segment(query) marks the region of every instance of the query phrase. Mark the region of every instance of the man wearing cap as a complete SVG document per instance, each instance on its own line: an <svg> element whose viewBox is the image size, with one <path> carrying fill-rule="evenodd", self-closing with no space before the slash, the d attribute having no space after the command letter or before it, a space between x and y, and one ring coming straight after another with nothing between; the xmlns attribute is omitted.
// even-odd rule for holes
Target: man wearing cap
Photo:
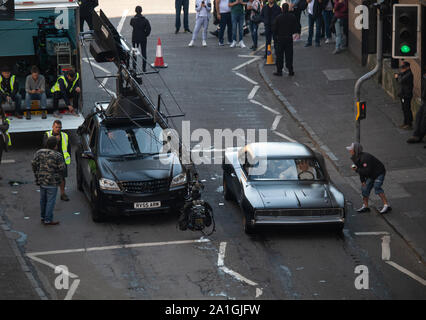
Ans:
<svg viewBox="0 0 426 320"><path fill-rule="evenodd" d="M374 187L376 195L380 197L383 203L383 207L379 212L383 214L388 212L392 209L389 205L383 189L382 188L386 172L385 168L382 162L372 155L366 152L363 152L363 147L358 143L356 142L345 148L350 152L353 163L352 169L359 174L362 185L361 190L362 190L363 206L356 211L359 213L369 212L370 210L368 202L372 188Z"/></svg>
<svg viewBox="0 0 426 320"><path fill-rule="evenodd" d="M15 102L15 117L22 120L21 109L22 96L18 93L19 89L19 85L16 80L16 76L11 74L11 70L8 66L4 66L1 71L0 80L0 104L7 103Z"/></svg>
<svg viewBox="0 0 426 320"><path fill-rule="evenodd" d="M409 62L405 61L400 68L401 72L398 74L395 73L394 77L395 77L400 85L400 91L398 95L401 100L402 108L404 116L404 123L400 127L401 129L410 130L412 129L413 115L411 109L411 102L413 95L413 75L410 66Z"/></svg>

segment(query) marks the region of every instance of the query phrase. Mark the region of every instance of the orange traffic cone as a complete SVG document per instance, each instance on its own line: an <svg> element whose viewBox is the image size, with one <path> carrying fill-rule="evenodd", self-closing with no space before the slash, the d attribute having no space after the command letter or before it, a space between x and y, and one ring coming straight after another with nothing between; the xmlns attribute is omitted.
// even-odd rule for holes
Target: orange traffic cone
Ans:
<svg viewBox="0 0 426 320"><path fill-rule="evenodd" d="M151 64L152 67L159 68L167 68L168 66L168 65L164 63L163 54L162 55L161 41L159 37L158 40L156 53L156 57L155 62Z"/></svg>
<svg viewBox="0 0 426 320"><path fill-rule="evenodd" d="M267 54L267 58L266 65L275 65L274 59L272 53L271 46L272 45L268 44Z"/></svg>

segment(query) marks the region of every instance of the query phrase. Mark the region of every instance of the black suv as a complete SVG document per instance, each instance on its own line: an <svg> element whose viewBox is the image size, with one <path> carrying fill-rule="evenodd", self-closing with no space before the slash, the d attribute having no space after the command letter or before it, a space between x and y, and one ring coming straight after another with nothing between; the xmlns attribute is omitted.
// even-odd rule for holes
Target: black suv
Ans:
<svg viewBox="0 0 426 320"><path fill-rule="evenodd" d="M149 211L178 211L183 207L188 185L187 172L175 153L160 153L164 144L161 138L163 128L150 117L128 118L111 118L102 113L94 113L86 119L84 123L77 131L80 141L76 152L77 174L77 181L78 189L85 193L91 204L93 221L98 222L104 220L107 215L128 215L139 214ZM95 110L102 110L102 104L98 102Z"/></svg>

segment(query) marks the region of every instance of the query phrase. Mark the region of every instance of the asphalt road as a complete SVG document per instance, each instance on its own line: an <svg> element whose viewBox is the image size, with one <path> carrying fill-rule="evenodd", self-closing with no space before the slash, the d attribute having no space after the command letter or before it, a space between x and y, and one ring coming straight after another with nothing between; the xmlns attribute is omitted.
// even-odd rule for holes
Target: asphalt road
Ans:
<svg viewBox="0 0 426 320"><path fill-rule="evenodd" d="M247 236L243 230L241 213L236 205L223 199L222 188L222 171L220 165L200 165L198 169L206 187L203 196L213 207L218 231L207 238L198 233L176 229L177 214L150 215L115 219L99 224L92 222L87 199L75 187L75 160L71 166L66 186L71 202L57 201L55 215L62 225L55 227L45 227L39 223L39 194L33 182L30 162L41 141L41 135L21 134L14 137L14 150L4 158L16 162L2 165L3 180L0 184L0 200L12 228L17 231L18 242L24 247L35 273L51 299L403 299L426 299L426 270L402 240L377 214L357 215L351 210L348 215L343 235L327 229L306 228L297 230L264 228L255 236ZM248 49L218 47L216 38L209 35L207 48L202 48L200 38L195 48L188 48L189 34L174 34L173 1L167 0L159 7L157 1L144 1L144 10L153 27L149 41L148 60L153 61L158 36L162 41L165 60L170 66L160 72L186 116L174 121L179 129L183 120L190 121L191 131L202 127L212 133L214 129L268 129L268 141L284 141L288 138L314 146L303 130L295 123L268 89L258 73L257 60L237 70L240 76L231 70L252 59L238 56L252 54ZM98 86L86 62L84 62L85 113L89 112L95 101L108 100L109 96ZM135 5L132 1L120 1L119 9L113 6L113 2L104 0L100 3L115 25L119 25L122 11ZM350 201L359 204L359 197L329 163L328 168L334 182ZM59 265L67 266L71 276L69 289L55 289L56 274L54 268ZM368 267L368 289L356 289L356 266ZM123 25L122 33L129 39L131 32L128 16ZM6 182L15 180L27 183L18 187L10 187ZM114 92L114 83L110 78L105 86ZM101 66L113 74L115 68L109 64ZM152 86L159 84L158 75L152 75ZM170 101L170 95L161 87L166 100ZM396 266L389 265L389 251ZM190 23L192 30L194 18L191 14ZM95 68L98 75L106 72ZM358 234L372 231L378 234ZM252 41L246 36L246 45ZM147 90L153 87L147 83Z"/></svg>

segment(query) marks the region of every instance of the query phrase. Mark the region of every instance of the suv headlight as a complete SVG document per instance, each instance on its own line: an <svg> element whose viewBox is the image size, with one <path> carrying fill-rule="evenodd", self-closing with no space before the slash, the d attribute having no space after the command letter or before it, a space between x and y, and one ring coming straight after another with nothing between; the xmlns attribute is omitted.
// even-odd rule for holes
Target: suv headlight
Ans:
<svg viewBox="0 0 426 320"><path fill-rule="evenodd" d="M170 187L174 187L178 186L183 185L187 182L187 178L186 173L180 173L179 175L175 176L172 180Z"/></svg>
<svg viewBox="0 0 426 320"><path fill-rule="evenodd" d="M115 181L103 178L102 177L99 181L100 189L104 190L115 191L120 191L120 189L118 185Z"/></svg>

